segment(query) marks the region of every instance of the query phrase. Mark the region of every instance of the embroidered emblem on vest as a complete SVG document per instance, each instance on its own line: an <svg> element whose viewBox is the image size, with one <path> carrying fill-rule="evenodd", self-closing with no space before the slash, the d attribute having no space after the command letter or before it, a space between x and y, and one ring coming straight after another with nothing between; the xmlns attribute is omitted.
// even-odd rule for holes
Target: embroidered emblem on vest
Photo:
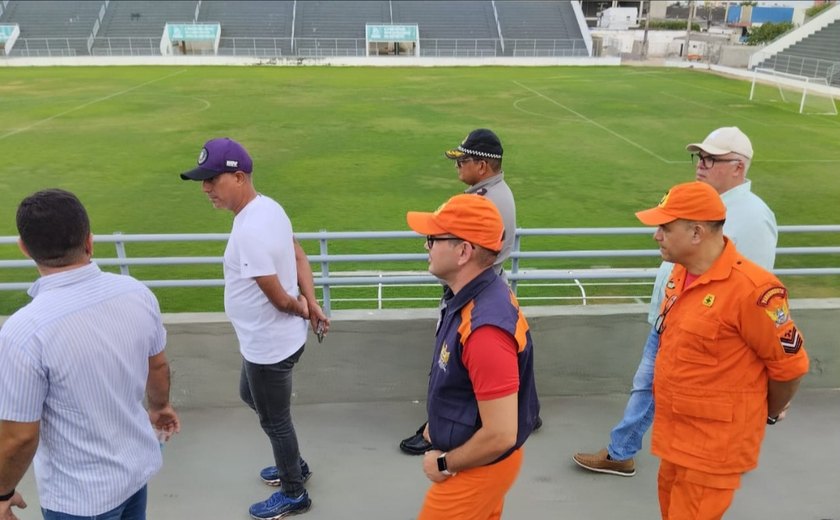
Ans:
<svg viewBox="0 0 840 520"><path fill-rule="evenodd" d="M438 362L438 366L445 372L447 368L448 362L450 357L450 353L447 345L445 341L442 346Z"/></svg>

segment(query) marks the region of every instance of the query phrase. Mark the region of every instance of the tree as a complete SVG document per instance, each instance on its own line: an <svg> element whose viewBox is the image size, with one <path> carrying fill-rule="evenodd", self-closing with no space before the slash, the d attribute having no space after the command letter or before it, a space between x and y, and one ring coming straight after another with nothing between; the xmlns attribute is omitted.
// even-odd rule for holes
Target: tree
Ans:
<svg viewBox="0 0 840 520"><path fill-rule="evenodd" d="M769 42L775 39L793 28L793 24L790 22L783 22L777 23L767 22L759 26L755 26L750 29L747 41L747 45L757 45Z"/></svg>

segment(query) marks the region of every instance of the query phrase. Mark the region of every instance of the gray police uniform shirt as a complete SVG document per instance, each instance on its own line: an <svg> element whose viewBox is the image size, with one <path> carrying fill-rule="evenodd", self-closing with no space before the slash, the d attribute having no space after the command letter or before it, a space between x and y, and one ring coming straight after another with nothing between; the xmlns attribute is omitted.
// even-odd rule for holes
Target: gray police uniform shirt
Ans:
<svg viewBox="0 0 840 520"><path fill-rule="evenodd" d="M505 233L503 247L494 264L497 273L501 274L503 269L502 265L510 255L514 245L516 228L516 209L513 194L504 179L503 171L466 189L464 193L482 195L492 201L499 211L503 219Z"/></svg>

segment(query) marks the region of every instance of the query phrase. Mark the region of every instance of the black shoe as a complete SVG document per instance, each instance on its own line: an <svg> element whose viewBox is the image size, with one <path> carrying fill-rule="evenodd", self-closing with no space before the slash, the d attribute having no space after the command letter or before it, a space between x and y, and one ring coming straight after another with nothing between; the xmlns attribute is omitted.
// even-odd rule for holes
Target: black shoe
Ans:
<svg viewBox="0 0 840 520"><path fill-rule="evenodd" d="M543 423L542 419L538 416L535 423L533 430L535 432L539 430L542 427Z"/></svg>
<svg viewBox="0 0 840 520"><path fill-rule="evenodd" d="M400 450L409 455L422 455L427 451L432 450L432 445L426 441L422 434L426 426L424 423L417 431L415 434L401 441L399 446Z"/></svg>

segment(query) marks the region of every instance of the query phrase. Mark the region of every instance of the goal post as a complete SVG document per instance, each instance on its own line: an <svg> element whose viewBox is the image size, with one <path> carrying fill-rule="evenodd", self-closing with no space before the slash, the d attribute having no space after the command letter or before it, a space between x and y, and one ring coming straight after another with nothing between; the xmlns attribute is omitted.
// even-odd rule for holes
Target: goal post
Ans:
<svg viewBox="0 0 840 520"><path fill-rule="evenodd" d="M813 77L782 72L773 69L756 67L753 71L749 100L753 101L783 104L801 114L828 115L837 115L838 112L827 78Z"/></svg>

